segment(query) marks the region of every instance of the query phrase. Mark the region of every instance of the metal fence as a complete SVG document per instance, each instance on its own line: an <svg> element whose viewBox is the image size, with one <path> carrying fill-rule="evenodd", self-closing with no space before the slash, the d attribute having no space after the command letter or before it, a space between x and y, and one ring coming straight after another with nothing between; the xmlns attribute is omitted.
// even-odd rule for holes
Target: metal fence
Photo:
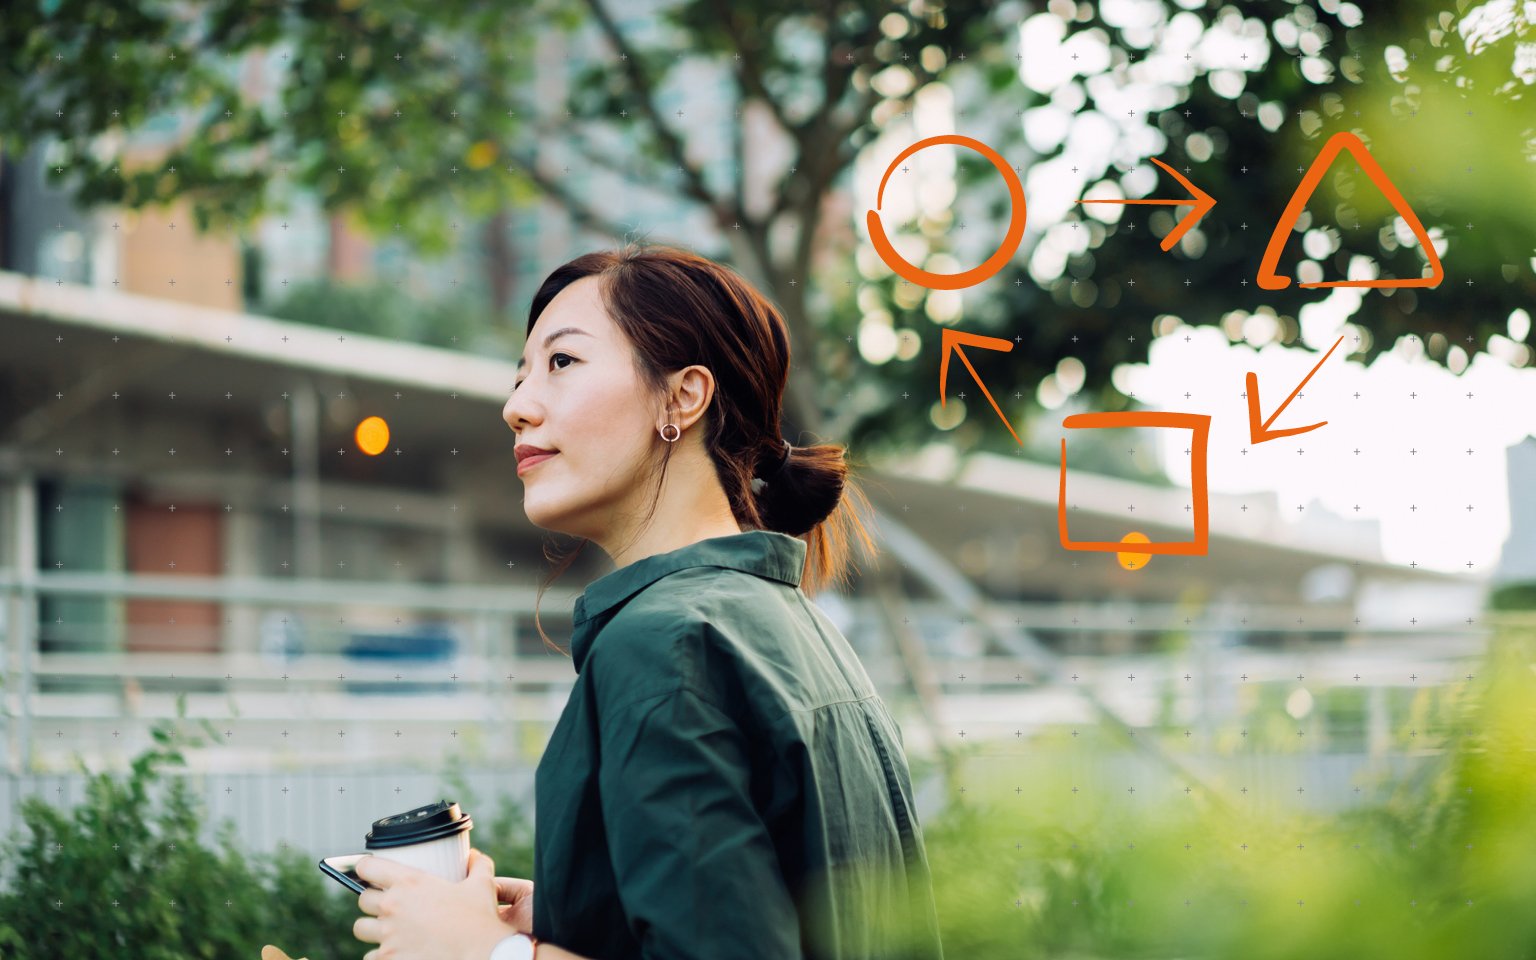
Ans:
<svg viewBox="0 0 1536 960"><path fill-rule="evenodd" d="M120 770L152 743L151 726L177 717L177 698L185 697L187 720L213 723L214 742L185 752L190 770L179 771L205 812L202 841L212 847L219 824L232 821L244 851L271 853L287 846L318 856L355 850L372 820L451 794L444 769L457 769L483 804L521 803L531 823L533 770L574 681L572 665L532 633L532 589L46 573L1 578L6 646L4 700L10 771L0 793L0 835L19 831L26 797L66 812L85 799L86 776L73 769ZM848 637L902 727L917 778L919 817L939 816L948 795L933 756L941 749L962 748L964 782L1027 803L1030 791L1066 775L1082 790L1172 794L1193 778L1242 802L1334 810L1377 799L1433 757L1433 750L1401 740L1397 698L1469 677L1488 639L1486 623L1364 629L1343 611L1310 609L1302 625L1294 610L1255 606L1202 612L1174 605L1002 604L961 615L940 603L902 598L899 614L922 642L904 654L890 639L890 602L829 593L817 600ZM90 596L201 599L229 612L213 652L127 652L39 647L39 599ZM1257 690L1284 703L1283 715L1307 737L1304 750L1232 749L1231 736L1262 706ZM1047 750L1030 741L1040 731L1099 730L1106 715L1131 728L1175 736L1172 750L1135 750L1108 742ZM544 630L559 640L569 635L570 594L551 591L540 605ZM1013 627L1002 652L976 626L983 617ZM1335 689L1350 691L1350 710L1324 706ZM434 624L425 634L391 623L396 616ZM926 706L911 691L925 684L935 693Z"/></svg>
<svg viewBox="0 0 1536 960"><path fill-rule="evenodd" d="M442 798L463 802L481 836L509 803L534 826L533 766L516 767L455 767L456 775L405 767L345 771L303 770L241 773L169 771L146 791L152 809L158 809L173 779L181 777L200 812L199 840L211 850L217 847L220 826L231 823L238 849L251 856L293 849L313 858L363 850L363 837L373 820ZM1203 755L1182 758L1202 775L1202 789L1215 789L1239 809L1304 808L1313 812L1332 812L1379 800L1434 759L1430 751L1413 755L1344 753ZM1147 754L1087 749L1073 753L1056 750L1021 750L1010 753L979 753L968 756L961 778L977 798L988 794L1004 814L1013 803L1022 811L1045 799L1045 792L1067 782L1087 796L1120 796L1145 805L1181 795L1186 783ZM86 800L87 774L78 773L7 775L0 796L0 831L13 843L29 837L21 812L25 801L44 803L64 815ZM915 778L916 810L921 823L930 823L943 814L949 796L938 770ZM0 888L9 888L13 864L0 857ZM474 800L467 800L452 784L465 783Z"/></svg>
<svg viewBox="0 0 1536 960"><path fill-rule="evenodd" d="M453 782L444 773L389 765L373 771L294 770L245 773L166 771L164 777L146 785L150 809L159 810L172 782L180 778L203 815L199 822L199 841L210 849L216 848L219 828L226 822L233 824L236 847L246 854L271 854L287 848L315 857L363 851L364 836L374 820L444 798L461 802L481 833L504 804L514 804L533 824L532 768L456 768ZM29 800L49 805L64 816L86 800L87 774L78 773L7 775L0 797L0 832L19 843L31 836L22 818L23 804ZM13 865L0 857L0 886L9 887ZM465 800L452 784L462 781L480 806Z"/></svg>
<svg viewBox="0 0 1536 960"><path fill-rule="evenodd" d="M570 660L547 649L533 629L532 589L40 572L0 577L6 646L4 698L9 770L14 774L69 770L76 754L91 768L121 764L151 744L151 724L176 717L177 697L186 697L187 717L215 723L222 743L188 756L194 769L245 773L268 769L347 769L449 750L509 770L535 762L576 678ZM1382 752L1392 723L1390 690L1431 687L1461 678L1488 640L1483 624L1361 629L1341 610L1308 609L1304 627L1293 609L1249 607L1198 614L1175 605L997 604L959 616L939 602L900 601L919 643L904 656L889 637L889 611L874 599L828 594L817 599L848 638L903 725L909 750L927 754L945 744L1012 738L1043 727L1090 719L1097 703L1130 725L1187 724L1198 749L1252 707L1247 690L1283 684L1317 693L1341 686L1366 691L1353 731L1335 727L1335 747ZM141 652L40 647L39 600L74 597L195 599L212 602L228 614L212 644L197 639L194 648L219 652ZM572 593L551 591L541 603L540 622L552 637L568 637ZM976 625L982 617L1010 625L1006 652L990 647ZM929 686L930 702L920 703L911 690ZM1312 721L1314 737L1330 733Z"/></svg>

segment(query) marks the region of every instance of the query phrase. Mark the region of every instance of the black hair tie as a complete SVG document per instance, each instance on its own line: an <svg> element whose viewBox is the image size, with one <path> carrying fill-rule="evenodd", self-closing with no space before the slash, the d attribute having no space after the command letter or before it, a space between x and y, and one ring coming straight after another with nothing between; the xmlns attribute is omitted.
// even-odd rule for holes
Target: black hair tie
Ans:
<svg viewBox="0 0 1536 960"><path fill-rule="evenodd" d="M765 475L759 478L765 483L771 482L783 469L788 462L792 448L793 447L787 439L783 441L783 452L777 464Z"/></svg>

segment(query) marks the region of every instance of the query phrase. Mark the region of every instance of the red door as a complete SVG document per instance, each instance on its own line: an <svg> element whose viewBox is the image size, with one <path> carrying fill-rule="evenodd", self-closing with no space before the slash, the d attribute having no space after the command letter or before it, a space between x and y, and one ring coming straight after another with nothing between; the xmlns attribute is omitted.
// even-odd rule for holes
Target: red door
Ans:
<svg viewBox="0 0 1536 960"><path fill-rule="evenodd" d="M223 574L220 507L184 501L147 502L137 497L128 497L125 535L126 567L130 572L174 576L215 576ZM220 606L217 602L130 597L125 604L125 650L151 652L217 652L220 648Z"/></svg>

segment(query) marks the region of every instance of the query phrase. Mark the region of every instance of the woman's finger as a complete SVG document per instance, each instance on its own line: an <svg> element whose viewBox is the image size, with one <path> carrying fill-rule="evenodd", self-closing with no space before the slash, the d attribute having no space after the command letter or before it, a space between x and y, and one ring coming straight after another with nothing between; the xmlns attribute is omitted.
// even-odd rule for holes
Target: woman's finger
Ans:
<svg viewBox="0 0 1536 960"><path fill-rule="evenodd" d="M362 942L378 944L382 942L380 919L366 915L357 918L354 922L353 929L353 934L355 938Z"/></svg>

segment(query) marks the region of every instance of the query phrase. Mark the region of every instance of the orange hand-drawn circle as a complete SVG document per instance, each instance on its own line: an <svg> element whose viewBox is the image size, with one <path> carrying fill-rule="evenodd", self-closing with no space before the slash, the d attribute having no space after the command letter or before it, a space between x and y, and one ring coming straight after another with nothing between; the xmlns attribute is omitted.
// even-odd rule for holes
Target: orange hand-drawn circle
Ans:
<svg viewBox="0 0 1536 960"><path fill-rule="evenodd" d="M991 277L1011 258L1022 240L1027 214L1022 184L1000 154L981 141L961 135L939 135L922 140L908 147L891 162L882 178L877 194L877 209L867 211L867 224L873 245L882 260L903 278L928 288L950 290L973 286ZM1013 209L1008 232L996 251L979 266L957 274L938 274L921 269L904 260L896 251L885 234L878 213L885 186L892 172L910 155L924 148L947 143L971 148L989 159L1007 181Z"/></svg>

